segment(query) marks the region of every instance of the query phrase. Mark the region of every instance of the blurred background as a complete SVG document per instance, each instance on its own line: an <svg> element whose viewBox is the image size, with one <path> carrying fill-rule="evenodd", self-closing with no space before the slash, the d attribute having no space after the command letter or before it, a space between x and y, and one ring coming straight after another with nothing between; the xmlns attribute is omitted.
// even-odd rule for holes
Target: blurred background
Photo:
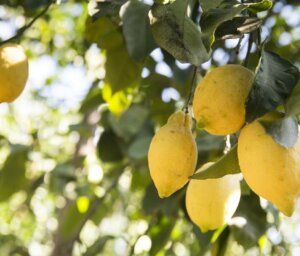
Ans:
<svg viewBox="0 0 300 256"><path fill-rule="evenodd" d="M183 107L188 96L192 77L192 67L174 60L172 56L157 46L151 35L144 39L147 44L147 52L136 53L128 40L129 26L133 24L144 24L130 20L134 12L139 12L137 20L145 18L153 1L140 1L140 9L132 9L122 16L123 1L66 1L0 0L0 41L4 41L19 33L20 29L45 10L43 14L17 38L29 57L30 75L25 91L13 104L0 104L0 255L62 256L127 255L173 255L182 256L205 255L300 255L300 204L292 217L287 218L280 214L272 205L253 194L246 184L242 183L243 196L237 212L229 225L219 230L203 233L191 223L184 208L184 188L166 200L160 200L150 178L147 163L147 153L150 141L156 129L165 123L170 114ZM261 28L261 41L267 40L267 48L276 52L300 68L300 1L273 1L273 9L257 14L263 21ZM218 40L214 43L212 57L200 67L202 76L210 68L228 63L242 63L247 56L248 67L254 69L257 62L256 47L254 42L247 55L249 33L241 38ZM200 130L196 130L199 155L198 167L208 161L214 161L223 155L226 142L224 137L211 136ZM230 141L234 144L236 139L233 135Z"/></svg>

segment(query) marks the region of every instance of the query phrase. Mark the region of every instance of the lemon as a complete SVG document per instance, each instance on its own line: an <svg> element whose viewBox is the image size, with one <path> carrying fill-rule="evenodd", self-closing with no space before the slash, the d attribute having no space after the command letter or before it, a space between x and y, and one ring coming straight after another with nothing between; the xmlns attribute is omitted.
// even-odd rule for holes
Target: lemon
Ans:
<svg viewBox="0 0 300 256"><path fill-rule="evenodd" d="M225 135L237 132L243 125L245 121L245 102L253 83L254 77L254 73L250 70L240 65L229 64L214 69L205 76L196 87L193 103L193 112L198 124L208 132L214 135Z"/></svg>
<svg viewBox="0 0 300 256"><path fill-rule="evenodd" d="M287 216L291 216L294 211L296 197L300 191L300 143L299 138L295 145L290 148L286 148L276 143L270 135L266 131L258 120L252 123L247 125L242 129L238 142L238 157L241 170L247 183L254 192L260 196L268 200L277 206L280 211Z"/></svg>
<svg viewBox="0 0 300 256"><path fill-rule="evenodd" d="M233 175L227 175L217 179L213 179L199 180L193 179L189 182L186 193L186 207L188 214L193 222L204 232L221 227L228 222L233 215L237 208L240 200L241 193L239 180L241 176L238 173ZM201 171L214 163L207 163L198 170Z"/></svg>
<svg viewBox="0 0 300 256"><path fill-rule="evenodd" d="M191 130L192 120L190 114L186 114L180 110L170 116L166 124L159 129L153 138L150 145L148 155L148 161L151 177L158 191L159 196L162 198L169 196L184 186L188 182L188 178L192 175L195 169L197 161L197 147Z"/></svg>
<svg viewBox="0 0 300 256"><path fill-rule="evenodd" d="M16 99L20 95L24 88L26 84L28 77L28 61L23 49L21 45L8 43L0 46L0 102L10 102Z"/></svg>

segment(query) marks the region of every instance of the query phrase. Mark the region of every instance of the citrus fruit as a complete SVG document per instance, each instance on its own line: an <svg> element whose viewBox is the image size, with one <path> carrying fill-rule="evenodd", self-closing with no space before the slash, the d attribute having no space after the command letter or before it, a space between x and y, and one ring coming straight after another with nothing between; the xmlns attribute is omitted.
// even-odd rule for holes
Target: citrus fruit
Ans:
<svg viewBox="0 0 300 256"><path fill-rule="evenodd" d="M266 131L258 119L250 124L246 125L241 131L238 141L238 157L241 170L245 180L249 186L255 193L276 205L281 212L287 216L291 216L294 211L296 198L300 191L300 139L292 148L286 148L278 144ZM262 120L266 120L263 116Z"/></svg>
<svg viewBox="0 0 300 256"><path fill-rule="evenodd" d="M191 130L192 120L191 116L181 111L179 111L170 116L166 124L159 129L153 138L150 145L148 155L148 162L151 176L158 191L158 193L161 198L169 196L184 186L188 182L188 178L192 175L195 169L197 161L197 147Z"/></svg>
<svg viewBox="0 0 300 256"><path fill-rule="evenodd" d="M200 180L193 179L189 182L186 193L186 207L188 214L193 222L200 228L202 232L219 228L228 222L228 220L232 217L238 206L241 194L240 185L240 174L235 174L233 175L227 175L220 178ZM201 171L214 163L207 163L198 170Z"/></svg>
<svg viewBox="0 0 300 256"><path fill-rule="evenodd" d="M204 128L208 132L215 135L225 135L237 132L243 125L245 121L245 102L253 83L254 73L250 70L240 65L233 64L229 64L214 69L205 75L196 88L193 101L193 113L200 127Z"/></svg>
<svg viewBox="0 0 300 256"><path fill-rule="evenodd" d="M26 84L28 77L28 61L23 49L20 45L16 44L8 43L0 46L0 102L10 102L16 99L20 95L24 88Z"/></svg>

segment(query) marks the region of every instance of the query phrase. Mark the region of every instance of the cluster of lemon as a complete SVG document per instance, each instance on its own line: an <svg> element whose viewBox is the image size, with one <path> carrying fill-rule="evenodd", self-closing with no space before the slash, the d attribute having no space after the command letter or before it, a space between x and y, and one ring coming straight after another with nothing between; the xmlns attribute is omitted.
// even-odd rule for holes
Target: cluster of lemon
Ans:
<svg viewBox="0 0 300 256"><path fill-rule="evenodd" d="M0 103L7 102L11 102L15 100L23 91L27 81L28 77L28 61L27 57L24 52L23 47L17 44L7 43L0 46Z"/></svg>
<svg viewBox="0 0 300 256"><path fill-rule="evenodd" d="M291 216L295 208L295 200L300 191L300 140L291 148L286 148L276 143L261 124L259 120L276 120L276 115L268 114L250 123L245 125L245 103L252 86L255 74L250 70L239 65L225 65L214 69L201 80L196 89L193 102L193 113L198 124L208 132L214 135L225 135L235 133L241 130L238 142L238 160L244 179L255 193L275 204L284 215ZM180 111L171 115L166 125L160 128L153 138L148 153L148 160L150 173L160 197L168 197L189 182L186 193L186 208L191 219L203 232L223 226L232 217L238 206L241 194L240 186L241 174L227 175L217 179L196 180L188 178L194 173L197 162L197 147L191 129L192 119L191 114ZM206 163L198 172L204 169L212 163Z"/></svg>

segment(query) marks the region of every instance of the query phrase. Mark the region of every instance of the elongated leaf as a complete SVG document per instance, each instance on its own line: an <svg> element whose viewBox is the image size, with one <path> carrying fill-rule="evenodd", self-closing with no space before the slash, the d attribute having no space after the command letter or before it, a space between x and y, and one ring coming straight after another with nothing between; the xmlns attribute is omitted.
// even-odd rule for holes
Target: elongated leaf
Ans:
<svg viewBox="0 0 300 256"><path fill-rule="evenodd" d="M191 178L194 179L213 179L222 177L229 174L235 174L241 172L240 169L237 156L237 146L234 146L230 151L219 160L215 163L204 170L200 172L195 173Z"/></svg>
<svg viewBox="0 0 300 256"><path fill-rule="evenodd" d="M292 115L296 115L300 113L300 84L298 81L298 83L295 87L293 91L291 96L289 97L284 106L285 108L285 112L287 116Z"/></svg>
<svg viewBox="0 0 300 256"><path fill-rule="evenodd" d="M96 20L99 18L107 15L111 15L118 14L119 11L122 4L123 4L127 1L125 0L110 0L106 1L90 0L88 5L89 7L89 14L92 18L94 22Z"/></svg>
<svg viewBox="0 0 300 256"><path fill-rule="evenodd" d="M114 239L115 239L115 237L110 235L107 235L100 237L94 244L87 249L87 251L82 255L85 256L94 256L98 253L102 251L105 245L109 240Z"/></svg>
<svg viewBox="0 0 300 256"><path fill-rule="evenodd" d="M258 13L259 12L268 10L272 8L272 1L268 0L262 0L262 1L255 3L251 3L249 4L245 3L246 7L247 6L249 7L247 8L250 12L254 13Z"/></svg>
<svg viewBox="0 0 300 256"><path fill-rule="evenodd" d="M20 190L25 188L27 184L27 180L25 176L27 156L29 149L27 146L21 145L13 145L11 149L10 155L8 156L0 173L0 201L6 200L12 195Z"/></svg>
<svg viewBox="0 0 300 256"><path fill-rule="evenodd" d="M260 121L260 122L264 127L266 129L267 133L271 135L274 140L279 144L286 148L290 148L290 147L294 146L297 141L298 137L298 125L297 120L295 116L290 116L274 121L270 122L264 121Z"/></svg>
<svg viewBox="0 0 300 256"><path fill-rule="evenodd" d="M187 15L185 11L186 9L186 1L178 0L173 3L167 5L155 4L152 7L149 13L150 22L153 35L158 45L164 49L181 62L186 63L190 63L195 65L199 65L209 59L209 54L202 41L200 29Z"/></svg>
<svg viewBox="0 0 300 256"><path fill-rule="evenodd" d="M299 78L299 72L297 68L288 61L282 58L278 55L272 52L264 51L262 53L260 64L254 81L252 90L251 90L246 103L246 120L250 122L263 115L268 112L273 110L280 105L282 105L291 93Z"/></svg>
<svg viewBox="0 0 300 256"><path fill-rule="evenodd" d="M106 72L105 81L111 88L113 93L127 88L134 88L138 86L141 78L141 74L142 66L138 64L130 58L126 48L124 45L123 45L118 48L112 49L107 51L107 60L105 66Z"/></svg>
<svg viewBox="0 0 300 256"><path fill-rule="evenodd" d="M126 44L130 57L137 61L143 61L150 53L156 46L150 28L148 13L151 7L139 1L130 1L125 4L121 7L120 13L123 23L123 34L125 38Z"/></svg>

